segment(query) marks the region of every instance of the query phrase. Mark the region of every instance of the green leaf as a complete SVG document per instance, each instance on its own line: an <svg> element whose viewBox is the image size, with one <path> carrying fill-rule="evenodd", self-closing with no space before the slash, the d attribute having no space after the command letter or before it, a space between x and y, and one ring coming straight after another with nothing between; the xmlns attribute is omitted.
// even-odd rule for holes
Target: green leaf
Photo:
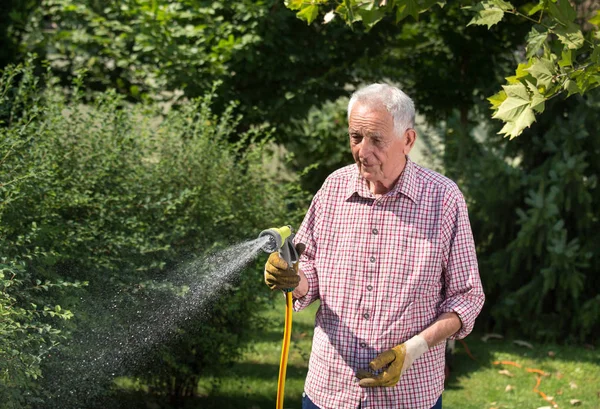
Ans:
<svg viewBox="0 0 600 409"><path fill-rule="evenodd" d="M301 11L296 14L298 18L305 21L310 25L316 18L318 14L319 8L317 5L309 5L307 6L302 8Z"/></svg>
<svg viewBox="0 0 600 409"><path fill-rule="evenodd" d="M548 9L551 15L562 24L566 26L573 21L576 17L576 13L568 0L559 0L555 3L549 0L548 5Z"/></svg>
<svg viewBox="0 0 600 409"><path fill-rule="evenodd" d="M370 10L360 9L357 12L366 28L367 32L387 14L381 9Z"/></svg>
<svg viewBox="0 0 600 409"><path fill-rule="evenodd" d="M576 82L570 79L567 79L564 83L562 88L568 92L567 98L574 94L578 94L582 92L581 91L578 86Z"/></svg>
<svg viewBox="0 0 600 409"><path fill-rule="evenodd" d="M590 59L593 63L600 64L600 46L595 46L591 54Z"/></svg>
<svg viewBox="0 0 600 409"><path fill-rule="evenodd" d="M530 103L529 95L525 86L521 83L513 85L506 85L502 87L508 96L499 107L497 112L493 116L493 118L500 119L507 121L512 121L516 120Z"/></svg>
<svg viewBox="0 0 600 409"><path fill-rule="evenodd" d="M516 84L520 83L520 80L530 75L527 71L527 68L529 68L531 64L530 62L526 63L519 63L514 76L506 77L507 82L510 84Z"/></svg>
<svg viewBox="0 0 600 409"><path fill-rule="evenodd" d="M426 11L436 4L443 8L445 6L446 2L445 0L439 1L441 0L417 0L418 7L420 12Z"/></svg>
<svg viewBox="0 0 600 409"><path fill-rule="evenodd" d="M506 100L499 106L498 110L493 116L493 118L502 120L506 122L504 126L499 133L509 136L511 139L521 134L523 130L531 125L535 120L535 115L531 107L531 101L530 96L525 85L521 83L511 85L507 85L503 86L507 96Z"/></svg>
<svg viewBox="0 0 600 409"><path fill-rule="evenodd" d="M573 51L569 49L563 49L562 54L562 59L558 61L558 65L561 67L572 67L573 65L573 61L572 63L573 57Z"/></svg>
<svg viewBox="0 0 600 409"><path fill-rule="evenodd" d="M284 0L284 3L287 8L291 10L299 10L302 8L303 2L305 0Z"/></svg>
<svg viewBox="0 0 600 409"><path fill-rule="evenodd" d="M514 9L514 7L509 3L502 0L490 0L479 3L473 7L465 7L463 8L473 10L476 14L467 25L468 26L473 24L478 25L487 25L489 30L494 24L496 24L502 20L505 11Z"/></svg>
<svg viewBox="0 0 600 409"><path fill-rule="evenodd" d="M544 86L547 90L552 84L552 79L556 73L555 68L551 61L544 59L538 59L536 63L526 70L537 80L537 86Z"/></svg>
<svg viewBox="0 0 600 409"><path fill-rule="evenodd" d="M526 81L528 90L530 91L532 96L530 105L533 110L541 114L545 109L545 103L546 99L540 92L536 86L529 81Z"/></svg>
<svg viewBox="0 0 600 409"><path fill-rule="evenodd" d="M419 7L415 0L397 0L396 3L398 6L396 13L396 23L397 23L409 16L412 16L416 20L418 20Z"/></svg>
<svg viewBox="0 0 600 409"><path fill-rule="evenodd" d="M526 51L527 51L526 56L529 59L536 55L538 51L546 40L548 36L548 32L544 27L540 26L534 26L527 36L527 40Z"/></svg>
<svg viewBox="0 0 600 409"><path fill-rule="evenodd" d="M541 10L544 9L545 5L545 1L544 0L540 0L540 1L537 5L533 7L527 12L528 16L531 16Z"/></svg>
<svg viewBox="0 0 600 409"><path fill-rule="evenodd" d="M600 26L600 9L596 11L596 15L589 19L588 22L594 25L599 26Z"/></svg>
<svg viewBox="0 0 600 409"><path fill-rule="evenodd" d="M504 126L498 133L503 134L510 137L511 140L516 137L520 135L524 129L530 126L535 120L535 116L531 108L527 108L523 110L523 111L515 121L510 121L506 122Z"/></svg>
<svg viewBox="0 0 600 409"><path fill-rule="evenodd" d="M574 23L568 23L566 27L562 26L559 26L553 29L554 33L558 36L559 40L567 47L570 49L577 49L582 47L584 43L584 37L578 25Z"/></svg>
<svg viewBox="0 0 600 409"><path fill-rule="evenodd" d="M487 99L492 105L492 109L498 109L499 106L506 100L507 96L506 91L502 90Z"/></svg>

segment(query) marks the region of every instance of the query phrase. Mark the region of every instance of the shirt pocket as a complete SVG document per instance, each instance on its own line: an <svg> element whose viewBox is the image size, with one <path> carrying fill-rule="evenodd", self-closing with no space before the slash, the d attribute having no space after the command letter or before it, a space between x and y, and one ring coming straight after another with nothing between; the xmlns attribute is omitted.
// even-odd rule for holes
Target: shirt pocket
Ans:
<svg viewBox="0 0 600 409"><path fill-rule="evenodd" d="M398 252L391 252L391 257L382 265L383 281L388 288L389 302L405 304L425 295L430 294L437 285L436 281L440 280L442 269L439 260L437 243L425 238L417 237L408 237L402 241Z"/></svg>

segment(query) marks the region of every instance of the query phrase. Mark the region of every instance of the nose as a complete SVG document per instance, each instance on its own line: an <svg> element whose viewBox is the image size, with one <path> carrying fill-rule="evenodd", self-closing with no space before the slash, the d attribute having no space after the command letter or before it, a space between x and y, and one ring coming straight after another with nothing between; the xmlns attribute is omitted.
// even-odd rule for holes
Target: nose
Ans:
<svg viewBox="0 0 600 409"><path fill-rule="evenodd" d="M361 142L359 146L358 155L360 160L369 159L371 156L373 152L373 145L370 141L369 138L364 138Z"/></svg>

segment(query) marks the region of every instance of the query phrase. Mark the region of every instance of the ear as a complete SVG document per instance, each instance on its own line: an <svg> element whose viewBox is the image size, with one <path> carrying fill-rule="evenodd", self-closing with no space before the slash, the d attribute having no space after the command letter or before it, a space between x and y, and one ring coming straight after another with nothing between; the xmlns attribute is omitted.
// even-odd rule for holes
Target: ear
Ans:
<svg viewBox="0 0 600 409"><path fill-rule="evenodd" d="M417 134L415 130L412 128L410 128L405 131L404 138L405 138L404 155L408 155L410 151L413 147L415 143L417 138Z"/></svg>

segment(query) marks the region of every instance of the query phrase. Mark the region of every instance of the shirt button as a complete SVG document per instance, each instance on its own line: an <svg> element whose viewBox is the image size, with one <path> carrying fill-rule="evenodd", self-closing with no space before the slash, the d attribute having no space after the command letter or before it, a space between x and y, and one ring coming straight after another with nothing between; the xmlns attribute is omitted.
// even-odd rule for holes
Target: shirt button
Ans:
<svg viewBox="0 0 600 409"><path fill-rule="evenodd" d="M368 313L366 313L362 316L367 320L368 320L370 316Z"/></svg>
<svg viewBox="0 0 600 409"><path fill-rule="evenodd" d="M373 234L376 235L378 234L378 231L375 227L372 231Z"/></svg>
<svg viewBox="0 0 600 409"><path fill-rule="evenodd" d="M383 206L382 205L382 203L381 202L377 202L376 206L377 205L379 207Z"/></svg>
<svg viewBox="0 0 600 409"><path fill-rule="evenodd" d="M361 348L365 348L366 347L366 343L362 342L361 341L360 346Z"/></svg>
<svg viewBox="0 0 600 409"><path fill-rule="evenodd" d="M372 291L373 287L372 285L368 285L367 288L368 291Z"/></svg>
<svg viewBox="0 0 600 409"><path fill-rule="evenodd" d="M371 263L374 263L376 261L375 257L370 257L370 259L369 259Z"/></svg>

